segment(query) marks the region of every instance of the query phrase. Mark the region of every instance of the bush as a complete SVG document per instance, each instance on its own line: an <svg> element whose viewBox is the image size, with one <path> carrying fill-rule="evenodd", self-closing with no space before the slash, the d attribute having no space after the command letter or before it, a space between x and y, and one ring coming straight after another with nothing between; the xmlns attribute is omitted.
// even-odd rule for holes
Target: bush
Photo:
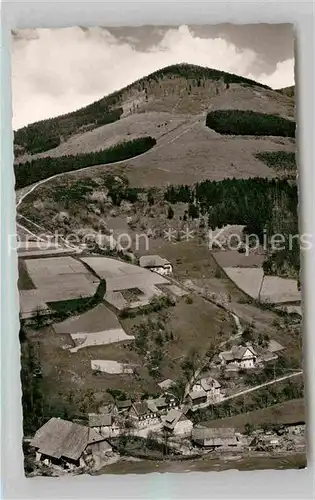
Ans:
<svg viewBox="0 0 315 500"><path fill-rule="evenodd" d="M295 137L295 132L296 126L295 122L276 115L266 114L252 111L234 110L218 110L208 113L206 120L206 125L220 134L233 135L275 136Z"/></svg>
<svg viewBox="0 0 315 500"><path fill-rule="evenodd" d="M186 296L185 300L186 304L192 304L193 302L193 297L191 296Z"/></svg>

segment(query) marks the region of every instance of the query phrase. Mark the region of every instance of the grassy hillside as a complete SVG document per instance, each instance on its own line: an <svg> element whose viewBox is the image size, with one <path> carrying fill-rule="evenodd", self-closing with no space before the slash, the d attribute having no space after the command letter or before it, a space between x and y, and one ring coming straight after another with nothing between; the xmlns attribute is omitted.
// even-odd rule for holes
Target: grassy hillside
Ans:
<svg viewBox="0 0 315 500"><path fill-rule="evenodd" d="M269 87L240 76L200 66L184 64L170 66L157 71L91 104L76 111L54 118L33 123L16 131L14 135L15 154L35 154L52 149L71 136L81 132L94 129L106 124L119 120L123 112L122 105L126 96L133 90L144 91L147 95L150 90L151 83L157 83L164 80L182 78L190 81L190 86L202 87L204 80L221 81L226 88L233 83L239 84L243 86L253 86L269 89Z"/></svg>
<svg viewBox="0 0 315 500"><path fill-rule="evenodd" d="M299 422L305 422L305 405L303 399L293 399L295 400L286 401L282 403L250 412L244 413L230 417L224 418L217 420L210 421L203 423L208 427L232 427L242 431L247 423L261 427L268 424L283 425Z"/></svg>

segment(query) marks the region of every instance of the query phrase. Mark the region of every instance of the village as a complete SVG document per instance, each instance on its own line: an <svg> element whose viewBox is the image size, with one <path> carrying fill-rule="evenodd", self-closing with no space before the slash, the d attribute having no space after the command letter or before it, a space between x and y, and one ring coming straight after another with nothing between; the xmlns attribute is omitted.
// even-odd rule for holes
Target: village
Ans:
<svg viewBox="0 0 315 500"><path fill-rule="evenodd" d="M84 422L53 417L37 430L33 438L27 437L24 441L28 457L32 457L31 474L39 470L43 473L48 470L49 474L70 472L75 473L98 470L128 456L136 459L181 460L212 455L247 454L294 453L305 450L305 421L289 421L275 425L261 426L244 425L242 431L232 427L220 426L220 419L204 423L193 417L200 411L215 407L229 400L281 380L277 375L276 364L285 347L267 336L258 342L250 341L238 321L238 329L232 338L221 342L207 363L207 368L195 370L180 393L176 381L169 378L158 382L159 396L145 398L145 393L139 394L138 399L126 399L124 391L112 389L113 402L99 407L97 412L88 412ZM74 267L78 277L84 278L78 262L94 270L97 278L89 279L90 287L98 288L103 278L106 282L105 301L125 313L127 303L129 311L144 307L164 296L166 287L176 297L187 296L187 292L172 278L173 267L171 262L157 255L149 255L141 257L137 266L113 258L86 256L84 252L75 261L70 249L50 248L39 252L32 247L19 249L19 257L23 258L34 282L38 281L38 296L32 291L21 291L21 310L24 321L31 323L49 316L51 312L47 304L61 298L57 280L57 296L53 297L53 286L48 287L45 279L46 304L36 302L41 290L39 269L55 272L60 262L62 270L60 276L64 279L67 265ZM70 332L73 342L70 351L74 353L89 346L133 340L123 331L118 336L118 324L106 332L80 333L79 321L86 316L89 325L91 310L78 316L55 324L54 329L57 334L66 332L63 325L73 325ZM91 361L91 369L96 373L119 373L133 378L134 369L132 364L121 364L115 361L98 359ZM249 388L241 382L244 376L261 372L267 366L272 366L273 376L265 382ZM125 288L142 291L141 300L137 294L126 302L122 293ZM282 379L300 376L300 370L283 374ZM128 281L123 280L123 272ZM70 288L63 293L69 294ZM99 303L98 308L105 306Z"/></svg>
<svg viewBox="0 0 315 500"><path fill-rule="evenodd" d="M100 409L100 413L88 414L88 426L53 417L37 431L33 439L25 441L30 454L35 455L35 470L39 468L43 473L48 470L53 475L52 471L65 473L69 472L78 473L96 471L122 459L181 460L206 457L253 456L287 455L305 452L305 421L289 422L279 425L272 425L252 428L248 423L242 433L231 427L208 427L194 424L187 416L188 408L178 404L171 391L165 390L161 398L133 403L129 400L118 401L114 404ZM199 383L207 389L211 400L217 397L219 392L214 380L203 380Z"/></svg>

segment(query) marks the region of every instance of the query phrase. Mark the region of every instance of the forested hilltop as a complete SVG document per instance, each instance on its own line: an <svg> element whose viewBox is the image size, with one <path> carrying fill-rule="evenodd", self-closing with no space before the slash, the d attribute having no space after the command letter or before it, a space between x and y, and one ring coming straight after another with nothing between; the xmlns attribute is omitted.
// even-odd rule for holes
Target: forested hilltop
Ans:
<svg viewBox="0 0 315 500"><path fill-rule="evenodd" d="M14 134L15 151L17 155L23 153L35 154L55 148L63 141L75 134L94 129L106 124L112 123L120 119L123 113L124 97L134 90L148 94L152 83L170 79L183 78L190 82L189 86L201 87L203 81L210 80L216 82L221 82L225 86L232 84L237 84L268 89L269 87L249 79L233 74L195 65L186 64L170 65L153 73L95 102L76 111L50 119L39 121L17 130Z"/></svg>

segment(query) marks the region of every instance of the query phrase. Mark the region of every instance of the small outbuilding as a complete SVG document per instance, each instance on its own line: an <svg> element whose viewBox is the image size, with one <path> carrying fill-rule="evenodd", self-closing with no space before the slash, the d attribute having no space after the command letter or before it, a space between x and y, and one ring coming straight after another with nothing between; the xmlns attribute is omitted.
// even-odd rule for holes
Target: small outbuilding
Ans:
<svg viewBox="0 0 315 500"><path fill-rule="evenodd" d="M140 267L148 269L161 275L168 275L172 274L173 270L172 265L167 259L163 258L158 255L148 255L140 257L139 262Z"/></svg>
<svg viewBox="0 0 315 500"><path fill-rule="evenodd" d="M239 442L235 433L235 429L231 428L216 428L196 427L192 429L192 441L198 445L202 447L215 449L222 448L233 448L239 446Z"/></svg>
<svg viewBox="0 0 315 500"><path fill-rule="evenodd" d="M183 412L179 410L172 409L168 412L166 416L163 424L164 428L175 435L187 436L190 435L193 427L193 424L191 420L189 420Z"/></svg>

